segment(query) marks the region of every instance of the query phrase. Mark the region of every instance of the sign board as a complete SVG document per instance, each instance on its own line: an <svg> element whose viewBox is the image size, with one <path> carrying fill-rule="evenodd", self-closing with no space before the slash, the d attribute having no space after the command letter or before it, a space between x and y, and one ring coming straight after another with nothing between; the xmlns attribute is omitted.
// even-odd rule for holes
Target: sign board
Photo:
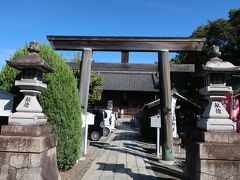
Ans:
<svg viewBox="0 0 240 180"><path fill-rule="evenodd" d="M95 115L91 113L87 112L87 117L86 115L87 120L86 118L86 124L89 125L94 125L94 123Z"/></svg>
<svg viewBox="0 0 240 180"><path fill-rule="evenodd" d="M160 115L154 115L156 116L152 116L150 117L151 121L151 127L153 127L160 128L161 126L161 120Z"/></svg>
<svg viewBox="0 0 240 180"><path fill-rule="evenodd" d="M86 123L88 125L94 125L94 121L95 115L91 113L87 112L87 114L86 115L82 113L81 112L82 123L82 127L85 127Z"/></svg>
<svg viewBox="0 0 240 180"><path fill-rule="evenodd" d="M157 156L159 159L160 149L160 135L161 121L160 115L154 115L156 116L152 116L150 117L151 121L151 127L157 128Z"/></svg>
<svg viewBox="0 0 240 180"><path fill-rule="evenodd" d="M176 119L176 115L175 111L176 107L177 97L176 99L173 95L172 97L171 106L172 121L173 136L175 138L177 138L178 137L177 132L177 126Z"/></svg>
<svg viewBox="0 0 240 180"><path fill-rule="evenodd" d="M8 116L12 114L13 106L13 101L14 95L12 94L0 91L0 116Z"/></svg>

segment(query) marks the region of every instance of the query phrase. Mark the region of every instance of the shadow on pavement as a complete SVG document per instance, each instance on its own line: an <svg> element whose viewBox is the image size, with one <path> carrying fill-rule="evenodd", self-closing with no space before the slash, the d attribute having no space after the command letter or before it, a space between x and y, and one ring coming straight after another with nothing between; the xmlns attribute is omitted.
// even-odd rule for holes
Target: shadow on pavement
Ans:
<svg viewBox="0 0 240 180"><path fill-rule="evenodd" d="M149 142L144 142L137 132L132 130L130 127L129 123L123 123L123 126L121 126L121 130L123 127L125 131L120 133L115 133L115 137L113 137L112 141L123 141L122 146L118 148L119 147L115 145L111 145L111 143L94 142L90 142L90 145L99 148L112 151L124 153L138 157L139 157L143 158L147 166L145 167L148 169L152 169L158 177L158 178L155 177L150 175L139 174L132 169L128 168L123 164L100 163L100 162L97 163L99 166L98 170L109 171L111 171L115 173L121 173L126 174L133 179L139 179L144 180L153 179L181 179L183 178L183 174L181 171L171 167L167 167L158 163L158 159L156 157L152 157L150 156L151 152L151 148L143 147L143 143L144 144ZM129 142L124 142L124 141L128 141ZM154 152L155 154L155 149Z"/></svg>
<svg viewBox="0 0 240 180"><path fill-rule="evenodd" d="M124 164L117 164L119 165L114 164L98 163L97 164L99 165L99 169L97 170L111 171L115 173L122 173L126 174L130 177L135 180L135 179L146 180L156 180L157 178L153 176L149 175L139 174L132 171L132 169L128 168L125 167Z"/></svg>
<svg viewBox="0 0 240 180"><path fill-rule="evenodd" d="M143 158L148 158L146 159L151 160L146 162L150 165L152 166L150 167L147 167L147 169L151 169L152 168L153 171L163 175L164 176L166 175L171 177L173 178L168 178L160 177L157 179L182 179L183 177L183 173L178 171L161 165L157 163L152 162L149 161L153 161L157 161L156 158L148 157L144 154L143 150L137 149L142 146L135 144L124 143L124 147L116 149L117 146L111 145L110 144L104 145L104 143L98 143L94 142L92 145L100 148L104 148L104 149L113 151L120 152L136 156ZM137 174L132 172L131 169L127 168L124 167L124 164L119 164L121 165L102 163L97 163L99 166L99 170L113 171L114 173L115 171L118 173L126 173L131 177L137 179ZM146 175L142 175L140 179L150 179L154 178L152 176L148 177Z"/></svg>
<svg viewBox="0 0 240 180"><path fill-rule="evenodd" d="M157 172L163 175L163 176L167 175L171 177L173 178L171 179L175 179L175 178L179 179L183 179L183 173L178 171L171 168L169 168L165 166L158 164L150 162L147 163L150 165L151 165L151 169L155 172ZM150 169L150 167L147 167L147 169Z"/></svg>

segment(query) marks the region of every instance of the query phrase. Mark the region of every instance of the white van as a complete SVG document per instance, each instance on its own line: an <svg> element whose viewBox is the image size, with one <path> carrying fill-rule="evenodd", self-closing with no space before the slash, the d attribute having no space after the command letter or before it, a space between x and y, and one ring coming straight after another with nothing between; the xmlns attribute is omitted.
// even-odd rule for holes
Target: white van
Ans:
<svg viewBox="0 0 240 180"><path fill-rule="evenodd" d="M105 118L104 119L105 127L103 131L103 135L106 136L108 136L111 131L112 133L112 131L115 127L115 118L114 113L110 110L103 110L107 113L107 117Z"/></svg>

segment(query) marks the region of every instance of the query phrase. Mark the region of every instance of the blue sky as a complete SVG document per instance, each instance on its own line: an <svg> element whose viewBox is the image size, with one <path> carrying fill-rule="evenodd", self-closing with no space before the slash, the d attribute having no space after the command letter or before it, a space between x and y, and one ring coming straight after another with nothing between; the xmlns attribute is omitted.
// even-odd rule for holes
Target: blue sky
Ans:
<svg viewBox="0 0 240 180"><path fill-rule="evenodd" d="M30 0L0 0L0 68L10 56L17 48L21 48L24 44L34 40L45 43L48 43L46 35L70 35L93 36L172 36L180 37L185 36L190 36L193 30L200 25L206 24L208 20L212 21L218 18L227 18L229 9L232 8L240 8L240 0L146 0L40 0L36 1ZM153 63L157 58L156 53L130 53L130 62L135 63ZM94 57L95 61L100 62L120 62L120 53L107 53L95 52ZM60 52L66 59L72 59L73 52Z"/></svg>

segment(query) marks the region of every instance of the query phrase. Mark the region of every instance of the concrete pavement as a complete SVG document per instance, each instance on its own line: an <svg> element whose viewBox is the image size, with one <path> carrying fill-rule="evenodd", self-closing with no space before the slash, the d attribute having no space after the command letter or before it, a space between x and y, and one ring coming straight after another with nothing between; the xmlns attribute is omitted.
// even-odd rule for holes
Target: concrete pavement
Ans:
<svg viewBox="0 0 240 180"><path fill-rule="evenodd" d="M141 180L145 180L157 179L153 171L152 170L144 151L141 146L137 140L138 136L137 137L137 132L131 129L129 124L123 122L119 129L116 129L115 133L112 134L108 144L103 147L99 153L97 157L93 162L91 166L82 179L85 180L123 180L128 179ZM96 147L98 144L96 141Z"/></svg>

